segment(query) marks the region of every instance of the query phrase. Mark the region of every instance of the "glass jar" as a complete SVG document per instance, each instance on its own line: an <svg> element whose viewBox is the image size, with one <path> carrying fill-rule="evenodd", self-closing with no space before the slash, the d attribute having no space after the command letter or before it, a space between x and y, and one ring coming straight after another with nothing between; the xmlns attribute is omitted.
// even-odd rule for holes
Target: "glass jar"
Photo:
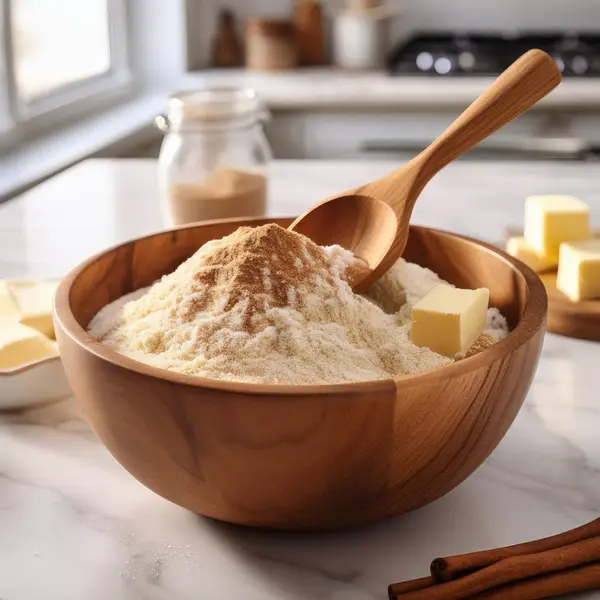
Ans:
<svg viewBox="0 0 600 600"><path fill-rule="evenodd" d="M162 210L166 223L176 225L221 218L261 216L265 215L267 196L267 170L272 154L262 126L268 114L252 89L210 88L202 90L175 94L170 98L166 117L161 116L156 119L156 126L166 134L159 154L159 180Z"/></svg>

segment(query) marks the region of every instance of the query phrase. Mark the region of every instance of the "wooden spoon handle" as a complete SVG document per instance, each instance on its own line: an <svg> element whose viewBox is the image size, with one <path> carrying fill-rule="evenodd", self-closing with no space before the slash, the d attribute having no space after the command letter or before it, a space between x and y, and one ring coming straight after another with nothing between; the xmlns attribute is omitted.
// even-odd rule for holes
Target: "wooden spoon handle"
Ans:
<svg viewBox="0 0 600 600"><path fill-rule="evenodd" d="M420 189L440 170L450 162L529 109L561 82L561 74L553 59L543 51L534 49L523 55L498 77L492 85L459 116L432 144L413 160L421 162L421 166L416 187Z"/></svg>

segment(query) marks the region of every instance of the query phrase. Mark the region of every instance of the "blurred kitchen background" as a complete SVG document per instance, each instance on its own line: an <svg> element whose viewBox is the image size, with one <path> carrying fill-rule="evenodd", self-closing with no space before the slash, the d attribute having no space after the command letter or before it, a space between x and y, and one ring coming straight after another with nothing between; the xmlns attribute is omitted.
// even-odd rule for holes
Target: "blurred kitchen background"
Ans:
<svg viewBox="0 0 600 600"><path fill-rule="evenodd" d="M600 0L507 0L493 3L474 0L227 0L11 0L0 0L0 199L8 198L87 157L157 157L163 134L153 125L155 117L164 112L169 94L210 85L253 87L271 114L265 127L275 158L390 159L401 161L422 149L515 58L530 47L541 47L553 56L565 74L565 83L540 105L462 159L594 161L600 153Z"/></svg>

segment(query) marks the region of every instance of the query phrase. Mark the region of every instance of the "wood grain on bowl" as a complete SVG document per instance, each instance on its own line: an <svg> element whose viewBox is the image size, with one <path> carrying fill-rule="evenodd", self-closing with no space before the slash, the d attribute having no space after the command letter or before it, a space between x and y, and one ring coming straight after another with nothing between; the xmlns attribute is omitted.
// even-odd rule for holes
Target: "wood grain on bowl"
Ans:
<svg viewBox="0 0 600 600"><path fill-rule="evenodd" d="M386 381L320 386L262 385L212 380L165 371L129 359L92 340L84 330L94 314L108 302L148 284L186 260L203 242L232 233L238 226L274 222L287 227L291 219L257 219L199 224L138 239L91 258L63 280L56 298L55 326L64 364L78 401L106 447L133 476L160 495L199 514L239 524L278 529L328 529L370 522L420 507L450 491L480 465L503 437L523 402L537 364L545 328L546 294L538 277L502 253L480 243L436 230L412 227L405 257L435 270L459 286L489 286L493 303L506 314L515 330L506 338L480 354L432 371Z"/></svg>

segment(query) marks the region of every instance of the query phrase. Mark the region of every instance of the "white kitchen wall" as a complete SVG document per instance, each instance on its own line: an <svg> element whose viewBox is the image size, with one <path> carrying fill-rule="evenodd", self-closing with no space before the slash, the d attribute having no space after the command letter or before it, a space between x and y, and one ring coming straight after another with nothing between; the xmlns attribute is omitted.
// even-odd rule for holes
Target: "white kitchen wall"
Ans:
<svg viewBox="0 0 600 600"><path fill-rule="evenodd" d="M185 44L186 36L186 0L169 0L167 8L165 0L129 0L128 7L131 30L130 48L133 68L138 79L143 86L150 87L159 84L163 87L172 81L177 82L187 67L187 61Z"/></svg>
<svg viewBox="0 0 600 600"><path fill-rule="evenodd" d="M397 36L406 30L426 29L435 30L507 31L552 29L559 30L600 31L600 0L505 0L501 1L483 0L387 0L400 8L402 16L394 28ZM233 8L241 20L254 15L286 15L290 13L293 0L186 0L188 9L188 63L191 68L198 68L204 65L208 55L209 40L214 28L216 15L220 6ZM324 4L330 12L343 6L343 0L324 0Z"/></svg>
<svg viewBox="0 0 600 600"><path fill-rule="evenodd" d="M538 29L560 27L567 27L591 29L600 29L600 0L507 0L494 2L490 0L387 0L392 4L397 5L401 10L405 19L416 27L439 29L473 28L480 30L490 30L520 28L531 28ZM244 16L260 14L288 14L293 3L291 0L226 0L222 2L206 2L215 5L228 5ZM324 5L331 11L343 6L343 0L325 0Z"/></svg>
<svg viewBox="0 0 600 600"><path fill-rule="evenodd" d="M516 30L521 29L563 29L568 28L592 30L600 30L600 2L596 0L504 0L500 3L489 0L389 0L394 4L400 7L407 24L416 29L451 30L469 29L480 31Z"/></svg>

